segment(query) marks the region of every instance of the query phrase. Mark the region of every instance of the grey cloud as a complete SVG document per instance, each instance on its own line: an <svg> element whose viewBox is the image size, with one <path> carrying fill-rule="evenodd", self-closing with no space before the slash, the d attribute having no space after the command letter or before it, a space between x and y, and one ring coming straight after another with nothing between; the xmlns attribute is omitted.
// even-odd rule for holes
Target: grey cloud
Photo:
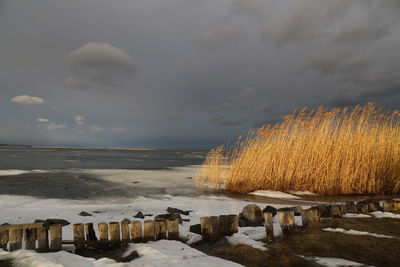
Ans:
<svg viewBox="0 0 400 267"><path fill-rule="evenodd" d="M136 69L136 64L133 58L130 56L123 50L106 43L89 43L69 53L66 58L69 67L73 76L67 78L65 82L67 86L81 89L96 88L94 89L107 90L117 88L123 86L123 81L132 77Z"/></svg>
<svg viewBox="0 0 400 267"><path fill-rule="evenodd" d="M245 118L234 119L230 119L220 116L219 116L211 119L210 122L216 125L227 126L236 126L244 124L249 122L249 120Z"/></svg>
<svg viewBox="0 0 400 267"><path fill-rule="evenodd" d="M27 95L19 95L21 96L16 96L10 99L12 100L9 101L23 105L40 105L44 104L44 100L43 99L39 97L35 97Z"/></svg>

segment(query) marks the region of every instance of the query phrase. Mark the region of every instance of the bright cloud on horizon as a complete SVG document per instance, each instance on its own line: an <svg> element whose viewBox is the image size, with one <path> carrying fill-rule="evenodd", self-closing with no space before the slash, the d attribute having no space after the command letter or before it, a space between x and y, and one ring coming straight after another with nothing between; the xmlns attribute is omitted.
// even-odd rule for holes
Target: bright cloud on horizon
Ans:
<svg viewBox="0 0 400 267"><path fill-rule="evenodd" d="M48 130L59 130L67 128L68 126L64 124L58 124L54 122L49 122L48 125L46 125L45 129Z"/></svg>
<svg viewBox="0 0 400 267"><path fill-rule="evenodd" d="M44 104L44 100L43 99L39 97L35 97L27 95L19 95L21 96L16 96L10 99L12 100L9 101L23 105L33 105Z"/></svg>
<svg viewBox="0 0 400 267"><path fill-rule="evenodd" d="M85 119L86 121L85 117L84 117L80 115L76 115L75 114L74 119L76 123L76 124L81 125L85 125Z"/></svg>
<svg viewBox="0 0 400 267"><path fill-rule="evenodd" d="M48 119L44 118L38 118L37 121L43 123L49 123L50 121Z"/></svg>

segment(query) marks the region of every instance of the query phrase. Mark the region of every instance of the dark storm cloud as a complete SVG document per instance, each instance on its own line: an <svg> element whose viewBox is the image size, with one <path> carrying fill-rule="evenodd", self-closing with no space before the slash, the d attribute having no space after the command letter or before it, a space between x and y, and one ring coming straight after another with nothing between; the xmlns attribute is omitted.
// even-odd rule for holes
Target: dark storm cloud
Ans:
<svg viewBox="0 0 400 267"><path fill-rule="evenodd" d="M278 121L291 110L304 107L357 105L372 101L389 108L400 108L400 63L398 49L400 45L400 1L396 0L145 0L132 1L116 0L56 1L50 0L16 1L0 1L0 103L0 118L0 143L32 143L66 145L185 147L205 147L219 143L247 132L248 128ZM17 105L9 100L17 96L39 96L46 101L40 105ZM37 122L38 118L46 118L48 122Z"/></svg>
<svg viewBox="0 0 400 267"><path fill-rule="evenodd" d="M73 76L67 78L65 82L66 86L82 89L89 89L91 88L103 90L111 90L122 86L124 80L132 77L136 68L136 65L134 59L121 49L105 43L89 43L71 52L67 55L66 60L71 70Z"/></svg>

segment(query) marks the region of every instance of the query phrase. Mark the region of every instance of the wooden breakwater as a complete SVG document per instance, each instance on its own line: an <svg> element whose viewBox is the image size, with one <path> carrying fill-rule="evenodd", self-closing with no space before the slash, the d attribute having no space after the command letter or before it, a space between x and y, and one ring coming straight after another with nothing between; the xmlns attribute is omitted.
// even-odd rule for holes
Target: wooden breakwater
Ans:
<svg viewBox="0 0 400 267"><path fill-rule="evenodd" d="M39 252L60 251L62 248L62 244L73 244L77 253L88 248L93 248L101 250L120 247L132 243L137 243L162 239L179 240L179 219L164 219L162 220L147 220L142 223L141 221L121 222L104 222L98 223L98 228L99 238L97 238L93 223L81 224L83 223L73 224L73 240L63 240L61 224L54 224L47 226L43 223L24 224L14 225L6 225L0 226L0 248L10 251L14 251L22 248L22 244L25 243L25 249L32 250L36 250Z"/></svg>

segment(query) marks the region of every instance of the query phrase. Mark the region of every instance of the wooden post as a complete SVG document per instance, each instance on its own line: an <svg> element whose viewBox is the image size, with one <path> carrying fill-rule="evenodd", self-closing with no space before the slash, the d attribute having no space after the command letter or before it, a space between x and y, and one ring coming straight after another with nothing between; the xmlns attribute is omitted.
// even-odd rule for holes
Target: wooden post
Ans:
<svg viewBox="0 0 400 267"><path fill-rule="evenodd" d="M129 224L131 223L123 221L122 223L121 221L121 228L122 244L125 246L127 246L130 241L130 237Z"/></svg>
<svg viewBox="0 0 400 267"><path fill-rule="evenodd" d="M400 201L394 201L392 206L394 211L400 211Z"/></svg>
<svg viewBox="0 0 400 267"><path fill-rule="evenodd" d="M0 233L0 249L6 250L7 249L7 245L9 240L9 230L1 230Z"/></svg>
<svg viewBox="0 0 400 267"><path fill-rule="evenodd" d="M15 229L11 228L9 231L9 237L10 247L10 251L13 251L21 249L22 247L23 229Z"/></svg>
<svg viewBox="0 0 400 267"><path fill-rule="evenodd" d="M62 248L62 225L60 224L54 224L50 225L50 250L53 251L60 251Z"/></svg>
<svg viewBox="0 0 400 267"><path fill-rule="evenodd" d="M25 238L24 236L25 244L25 249L28 250L35 250L36 242L36 228L26 228L25 231Z"/></svg>
<svg viewBox="0 0 400 267"><path fill-rule="evenodd" d="M167 220L163 219L164 220L157 220L155 225L156 229L156 236L157 240L164 239L168 238L167 237L167 232L166 234L167 228Z"/></svg>
<svg viewBox="0 0 400 267"><path fill-rule="evenodd" d="M108 245L109 241L108 232L108 224L105 222L103 222L98 224L99 236L100 241L101 245Z"/></svg>
<svg viewBox="0 0 400 267"><path fill-rule="evenodd" d="M120 229L119 222L110 222L109 224L110 238L111 246L114 247L119 247L121 244Z"/></svg>
<svg viewBox="0 0 400 267"><path fill-rule="evenodd" d="M219 218L219 224L218 228L219 228L220 235L225 236L229 235L229 220L227 215L220 215Z"/></svg>
<svg viewBox="0 0 400 267"><path fill-rule="evenodd" d="M266 232L266 236L268 240L273 240L274 238L273 221L273 214L270 212L264 212L263 215L264 215L264 219L265 223L264 222Z"/></svg>
<svg viewBox="0 0 400 267"><path fill-rule="evenodd" d="M289 234L292 229L293 229L295 224L295 220L294 211L290 210L292 211L277 211L278 217L279 222L282 230L282 233L285 235Z"/></svg>
<svg viewBox="0 0 400 267"><path fill-rule="evenodd" d="M171 240L179 240L179 219L169 219L168 218L167 223L168 239Z"/></svg>
<svg viewBox="0 0 400 267"><path fill-rule="evenodd" d="M213 241L217 239L218 237L218 229L219 225L218 221L218 217L214 216L210 216L212 217L201 217L200 219L201 225L201 229L202 239L205 241Z"/></svg>
<svg viewBox="0 0 400 267"><path fill-rule="evenodd" d="M137 243L142 242L142 225L141 221L131 221L131 238L132 242Z"/></svg>
<svg viewBox="0 0 400 267"><path fill-rule="evenodd" d="M318 209L310 208L311 209L304 210L302 216L302 227L305 229L312 229L319 228L319 224L320 220L319 211Z"/></svg>
<svg viewBox="0 0 400 267"><path fill-rule="evenodd" d="M330 209L330 216L333 218L337 218L342 216L341 207L338 205L331 205L329 211Z"/></svg>
<svg viewBox="0 0 400 267"><path fill-rule="evenodd" d="M75 252L79 253L84 249L85 245L85 240L84 225L81 223L77 224L74 224L73 227L73 235L75 248Z"/></svg>
<svg viewBox="0 0 400 267"><path fill-rule="evenodd" d="M38 246L38 252L47 252L49 248L48 239L48 231L46 227L44 226L36 229L37 234Z"/></svg>
<svg viewBox="0 0 400 267"><path fill-rule="evenodd" d="M97 241L96 232L95 234L93 223L88 223L84 224L84 230L85 234L86 242L87 247L95 247L97 243Z"/></svg>
<svg viewBox="0 0 400 267"><path fill-rule="evenodd" d="M375 202L372 202L368 203L368 211L371 212L379 211L380 208L379 203Z"/></svg>
<svg viewBox="0 0 400 267"><path fill-rule="evenodd" d="M228 214L228 219L229 225L228 230L228 234L231 235L238 232L239 216L235 214L230 214L229 216Z"/></svg>
<svg viewBox="0 0 400 267"><path fill-rule="evenodd" d="M155 224L153 220L147 220L145 221L144 222L144 231L143 236L144 234L144 240L147 241L154 241L155 239Z"/></svg>
<svg viewBox="0 0 400 267"><path fill-rule="evenodd" d="M383 211L386 212L390 212L394 211L394 207L393 203L395 202L391 201L384 201L383 204Z"/></svg>
<svg viewBox="0 0 400 267"><path fill-rule="evenodd" d="M219 217L217 216L210 216L211 224L212 224L213 234L213 239L218 239L219 235L220 237L219 222Z"/></svg>
<svg viewBox="0 0 400 267"><path fill-rule="evenodd" d="M368 205L366 204L360 204L362 203L358 204L357 202L357 208L358 212L363 213L368 213Z"/></svg>

